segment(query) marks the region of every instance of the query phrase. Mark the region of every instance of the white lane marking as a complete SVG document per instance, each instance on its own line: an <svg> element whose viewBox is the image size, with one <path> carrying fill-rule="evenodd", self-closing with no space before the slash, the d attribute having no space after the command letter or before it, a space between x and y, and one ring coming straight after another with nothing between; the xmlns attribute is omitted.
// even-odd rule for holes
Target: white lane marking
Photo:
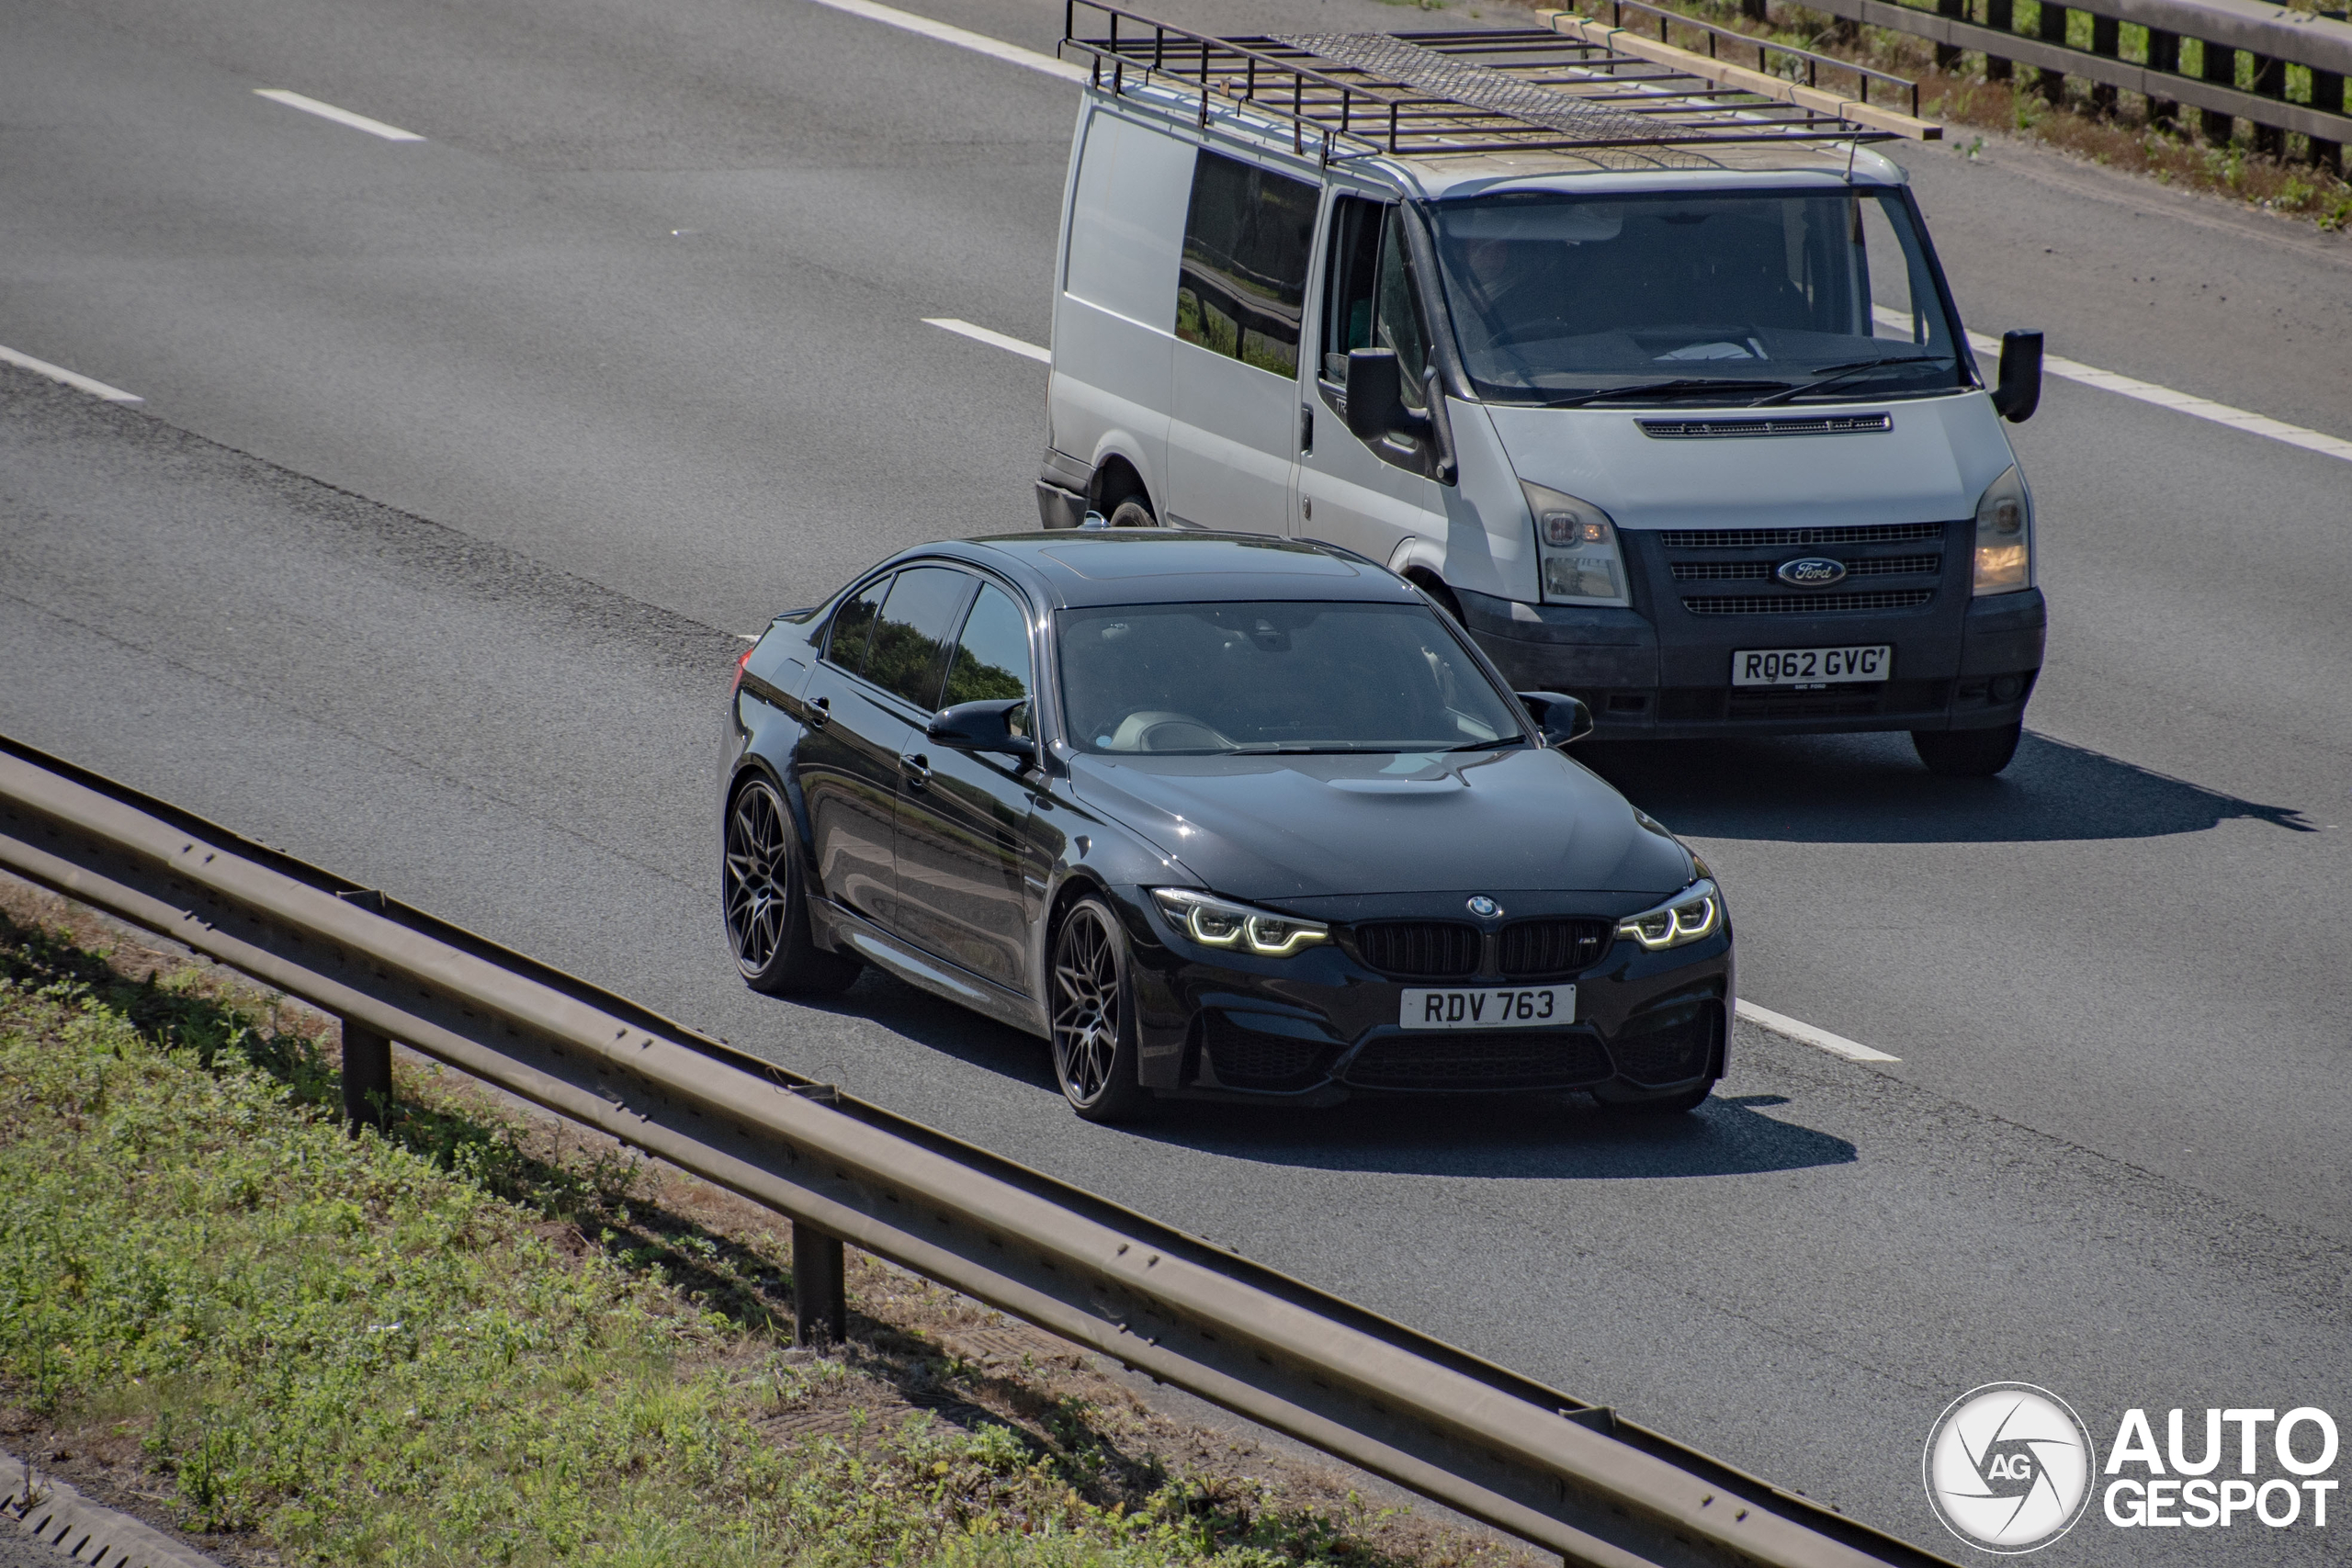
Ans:
<svg viewBox="0 0 2352 1568"><path fill-rule="evenodd" d="M1085 82L1090 76L1085 68L984 35L868 0L811 0L817 4L980 53L1003 62L1075 82Z"/></svg>
<svg viewBox="0 0 2352 1568"><path fill-rule="evenodd" d="M392 141L402 142L420 142L427 140L420 135L285 89L254 88L257 96Z"/></svg>
<svg viewBox="0 0 2352 1568"><path fill-rule="evenodd" d="M1741 999L1736 1002L1736 1015L1766 1030L1853 1061L1866 1063L1894 1063L1900 1058Z"/></svg>
<svg viewBox="0 0 2352 1568"><path fill-rule="evenodd" d="M734 633L729 635L749 644L756 645L760 639L759 634L751 634Z"/></svg>
<svg viewBox="0 0 2352 1568"><path fill-rule="evenodd" d="M924 318L926 323L1037 361L1051 364L1051 355L1049 350L1003 333L956 319L947 318ZM831 0L819 0L829 4Z"/></svg>
<svg viewBox="0 0 2352 1568"><path fill-rule="evenodd" d="M0 345L0 361L50 378L74 389L107 400L128 404L143 403L143 398L28 355Z"/></svg>
<svg viewBox="0 0 2352 1568"><path fill-rule="evenodd" d="M2352 462L2352 441L2287 423L2175 389L2045 353L2044 370L2049 374L2340 459ZM1883 306L1873 306L1873 316L1880 323L1907 332L1912 328L1911 317ZM1998 339L1973 332L1967 335L1976 351L1997 361L2001 344Z"/></svg>

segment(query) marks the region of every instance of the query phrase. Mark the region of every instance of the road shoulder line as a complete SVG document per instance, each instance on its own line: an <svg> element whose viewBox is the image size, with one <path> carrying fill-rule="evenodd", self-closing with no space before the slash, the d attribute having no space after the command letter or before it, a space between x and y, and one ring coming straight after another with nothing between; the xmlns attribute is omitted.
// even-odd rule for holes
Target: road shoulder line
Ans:
<svg viewBox="0 0 2352 1568"><path fill-rule="evenodd" d="M1012 336L955 318L923 318L925 323L1042 363L1051 364L1050 350Z"/></svg>
<svg viewBox="0 0 2352 1568"><path fill-rule="evenodd" d="M141 404L145 400L141 397L33 356L0 345L0 362L46 378L106 400L127 404Z"/></svg>
<svg viewBox="0 0 2352 1568"><path fill-rule="evenodd" d="M1012 64L1077 83L1089 81L1089 71L1075 64L982 34L867 0L808 0L815 4L966 49Z"/></svg>
<svg viewBox="0 0 2352 1568"><path fill-rule="evenodd" d="M427 140L423 136L287 89L254 88L256 96L394 142L421 142Z"/></svg>

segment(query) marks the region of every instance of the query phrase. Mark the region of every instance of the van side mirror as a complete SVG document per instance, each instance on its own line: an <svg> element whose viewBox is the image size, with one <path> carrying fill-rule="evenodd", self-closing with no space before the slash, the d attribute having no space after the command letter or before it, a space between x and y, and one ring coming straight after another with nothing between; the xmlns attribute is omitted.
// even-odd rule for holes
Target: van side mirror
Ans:
<svg viewBox="0 0 2352 1568"><path fill-rule="evenodd" d="M2004 333L1993 403L1997 412L2009 423L2023 423L2036 412L2041 389L2044 337L2040 331L2014 330Z"/></svg>
<svg viewBox="0 0 2352 1568"><path fill-rule="evenodd" d="M1589 706L1576 696L1552 692L1523 692L1515 694L1539 728L1546 744L1556 747L1568 745L1590 734L1595 727Z"/></svg>
<svg viewBox="0 0 2352 1568"><path fill-rule="evenodd" d="M1027 697L978 701L956 705L935 713L926 724L926 737L931 739L966 751L1000 753L1032 761L1038 751L1034 739L1012 732L1012 720L1016 711L1029 707Z"/></svg>
<svg viewBox="0 0 2352 1568"><path fill-rule="evenodd" d="M1430 426L1426 416L1412 412L1402 398L1401 368L1393 349L1362 348L1349 351L1345 388L1346 421L1350 431L1363 442L1374 443L1392 435L1411 438L1426 436Z"/></svg>

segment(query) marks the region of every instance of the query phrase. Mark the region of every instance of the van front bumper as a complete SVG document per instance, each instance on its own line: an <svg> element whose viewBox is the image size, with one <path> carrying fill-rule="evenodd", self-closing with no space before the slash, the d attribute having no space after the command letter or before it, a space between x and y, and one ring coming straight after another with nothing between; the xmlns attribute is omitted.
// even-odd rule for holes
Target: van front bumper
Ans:
<svg viewBox="0 0 2352 1568"><path fill-rule="evenodd" d="M1455 589L1466 628L1517 690L1557 690L1584 699L1602 737L1673 739L1751 734L1964 729L1999 727L2020 718L2042 665L2046 605L2039 589L1980 598L1967 597L1964 581L1949 585L1929 604L1894 613L1694 616L1669 604L1665 634L1644 608L1592 609L1528 604ZM1833 684L1822 689L1736 688L1730 683L1734 652L1746 649L1877 646L1894 648L1893 678L1874 683Z"/></svg>

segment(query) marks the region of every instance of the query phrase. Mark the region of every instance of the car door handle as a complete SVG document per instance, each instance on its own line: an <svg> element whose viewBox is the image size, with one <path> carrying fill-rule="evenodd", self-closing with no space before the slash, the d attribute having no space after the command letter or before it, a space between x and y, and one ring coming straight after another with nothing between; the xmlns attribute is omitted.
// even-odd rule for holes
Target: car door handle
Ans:
<svg viewBox="0 0 2352 1568"><path fill-rule="evenodd" d="M812 729L822 729L830 720L830 698L819 697L811 705L806 720Z"/></svg>
<svg viewBox="0 0 2352 1568"><path fill-rule="evenodd" d="M918 754L901 755L899 761L900 768L907 779L910 788L919 789L924 788L933 774L926 755Z"/></svg>

